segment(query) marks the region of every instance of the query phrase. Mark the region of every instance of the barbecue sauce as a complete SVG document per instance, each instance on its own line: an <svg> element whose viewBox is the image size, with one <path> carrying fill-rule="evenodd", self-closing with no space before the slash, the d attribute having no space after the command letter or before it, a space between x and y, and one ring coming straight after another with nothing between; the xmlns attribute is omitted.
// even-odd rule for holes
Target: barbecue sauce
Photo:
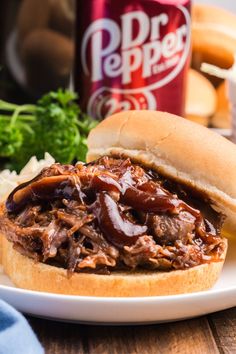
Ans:
<svg viewBox="0 0 236 354"><path fill-rule="evenodd" d="M142 225L132 222L121 210L119 203L124 204L138 211L149 213L176 215L183 211L187 211L195 218L196 232L201 239L207 243L214 242L214 238L218 236L216 229L210 221L204 219L200 211L194 208L163 187L159 176L151 171L146 171L141 168L131 164L129 160L116 164L110 166L106 168L106 164L109 164L109 158L104 158L104 165L94 169L93 173L87 173L86 168L90 168L90 164L72 168L60 175L52 176L45 176L42 174L29 182L17 187L10 195L7 200L6 205L8 212L13 213L17 213L29 203L51 201L59 199L78 200L82 203L86 202L90 211L95 215L100 229L103 233L107 240L117 247L121 248L126 245L130 246L136 242L139 237L147 233L148 229L146 225Z"/></svg>

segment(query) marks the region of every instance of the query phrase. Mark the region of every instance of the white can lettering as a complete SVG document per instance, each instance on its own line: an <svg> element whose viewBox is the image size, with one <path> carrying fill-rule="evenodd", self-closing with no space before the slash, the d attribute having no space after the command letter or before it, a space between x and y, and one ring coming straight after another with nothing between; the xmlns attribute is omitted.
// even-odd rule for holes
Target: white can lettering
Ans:
<svg viewBox="0 0 236 354"><path fill-rule="evenodd" d="M135 11L121 16L122 25L121 29L122 35L122 47L121 45L122 50L127 50L125 49L133 48L136 46L142 45L145 41L149 33L150 29L150 24L149 17L143 12L139 11ZM138 33L135 38L133 32L134 28L134 22L136 22L138 26Z"/></svg>
<svg viewBox="0 0 236 354"><path fill-rule="evenodd" d="M170 59L176 57L177 53L183 52L186 42L188 31L186 24L184 24L173 31L166 33L161 39L161 29L169 24L169 18L167 14L163 13L157 16L151 18L145 13L141 11L134 11L121 16L121 27L114 21L110 19L100 19L93 22L88 28L85 33L82 44L82 60L84 71L86 74L91 76L91 81L96 82L102 80L106 77L115 78L120 78L121 83L124 85L131 83L136 71L140 73L143 78L147 78L160 72L157 68L163 68L161 72L169 68ZM89 69L87 65L86 55L89 45L91 46L91 66ZM106 40L104 40L104 32L106 32Z"/></svg>

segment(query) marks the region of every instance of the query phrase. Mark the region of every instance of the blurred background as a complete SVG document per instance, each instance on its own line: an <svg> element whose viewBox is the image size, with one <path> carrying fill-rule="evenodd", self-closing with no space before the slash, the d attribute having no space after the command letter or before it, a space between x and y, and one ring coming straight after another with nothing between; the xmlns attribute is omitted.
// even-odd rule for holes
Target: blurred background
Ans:
<svg viewBox="0 0 236 354"><path fill-rule="evenodd" d="M74 62L74 43L73 32L75 20L75 0L0 0L0 19L1 23L0 40L0 93L1 97L18 103L33 102L44 93L59 87L67 88L71 81L71 75ZM227 98L225 81L204 75L200 71L200 64L205 61L228 69L233 63L234 54L236 50L236 2L232 0L195 0L192 7L192 55L191 68L188 74L188 84L186 102L186 117L206 126L223 129L230 129L230 108ZM206 4L214 6L209 8Z"/></svg>
<svg viewBox="0 0 236 354"><path fill-rule="evenodd" d="M236 2L233 0L196 0L198 1L194 1L194 3L201 4L209 4L221 7L223 7L223 8L233 12L236 12Z"/></svg>
<svg viewBox="0 0 236 354"><path fill-rule="evenodd" d="M0 73L1 97L6 98L15 99L21 101L26 98L31 100L50 90L60 87L67 87L69 82L69 77L72 69L74 54L73 32L75 15L74 8L74 0L0 0L0 19L1 23L0 40L0 60L1 68Z"/></svg>

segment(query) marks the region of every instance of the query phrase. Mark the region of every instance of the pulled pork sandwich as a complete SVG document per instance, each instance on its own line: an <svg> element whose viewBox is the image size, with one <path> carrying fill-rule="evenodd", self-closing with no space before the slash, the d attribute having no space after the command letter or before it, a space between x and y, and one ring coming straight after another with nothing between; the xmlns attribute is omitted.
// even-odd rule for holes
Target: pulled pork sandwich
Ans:
<svg viewBox="0 0 236 354"><path fill-rule="evenodd" d="M103 296L147 296L176 294L204 290L212 287L219 275L224 262L228 242L222 236L222 226L228 230L234 229L234 217L236 210L236 149L235 145L205 128L181 118L163 112L141 111L130 111L117 114L103 121L91 132L88 140L89 150L86 164L66 165L54 164L46 168L34 179L17 187L8 197L2 214L1 227L3 235L3 265L6 272L17 286L34 290L68 294Z"/></svg>

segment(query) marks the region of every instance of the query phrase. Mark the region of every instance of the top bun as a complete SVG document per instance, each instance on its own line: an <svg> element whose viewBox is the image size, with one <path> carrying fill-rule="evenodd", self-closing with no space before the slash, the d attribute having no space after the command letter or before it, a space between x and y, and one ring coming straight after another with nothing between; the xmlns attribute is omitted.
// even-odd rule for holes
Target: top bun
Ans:
<svg viewBox="0 0 236 354"><path fill-rule="evenodd" d="M142 110L144 111L131 111L121 112L110 117L101 122L96 128L92 130L88 138L88 148L87 161L91 161L105 155L129 157L133 160L153 169L163 175L202 192L211 200L213 208L223 213L227 217L223 228L228 232L234 232L236 225L236 145L217 134L204 127L180 117L168 113Z"/></svg>
<svg viewBox="0 0 236 354"><path fill-rule="evenodd" d="M236 45L236 18L235 14L216 6L201 4L194 4L192 14L192 38L193 60L196 65L196 61L204 61L224 68L228 68L232 66L234 61L234 56Z"/></svg>

